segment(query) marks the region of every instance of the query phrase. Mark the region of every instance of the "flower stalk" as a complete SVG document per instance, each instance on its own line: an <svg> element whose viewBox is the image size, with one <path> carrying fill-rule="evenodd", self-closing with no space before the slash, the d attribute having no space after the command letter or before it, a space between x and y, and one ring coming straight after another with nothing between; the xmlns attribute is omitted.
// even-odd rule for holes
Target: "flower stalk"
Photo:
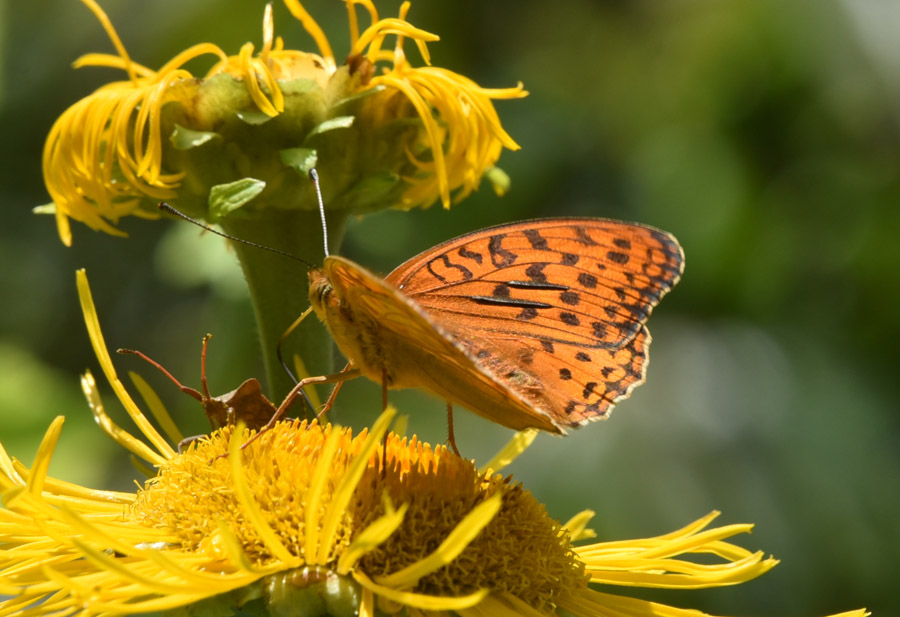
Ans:
<svg viewBox="0 0 900 617"><path fill-rule="evenodd" d="M269 388L276 400L286 395L293 385L277 359L276 348L283 333L308 306L309 279L303 264L272 252L235 242L232 246L239 261L250 292ZM323 231L319 212L306 210L273 210L268 217L257 219L222 219L221 224L224 231L236 237L286 252L312 264L320 264L324 256ZM285 340L282 355L293 369L292 357L300 357L307 375L324 375L333 372L331 339L327 331L316 319L307 319ZM329 211L327 215L329 243L340 244L347 217L346 211Z"/></svg>

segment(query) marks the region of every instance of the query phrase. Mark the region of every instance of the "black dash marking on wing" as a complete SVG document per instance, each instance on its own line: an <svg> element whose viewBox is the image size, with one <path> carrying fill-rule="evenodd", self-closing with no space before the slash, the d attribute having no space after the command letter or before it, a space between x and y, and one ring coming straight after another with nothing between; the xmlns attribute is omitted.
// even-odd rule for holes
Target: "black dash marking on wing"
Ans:
<svg viewBox="0 0 900 617"><path fill-rule="evenodd" d="M527 289L557 290L564 291L569 290L568 286L541 281L509 281L505 284L512 288Z"/></svg>
<svg viewBox="0 0 900 617"><path fill-rule="evenodd" d="M580 226L575 226L576 240L582 244L588 246L597 246L597 242L590 236L585 228Z"/></svg>
<svg viewBox="0 0 900 617"><path fill-rule="evenodd" d="M539 231L535 229L527 229L523 232L528 240L532 248L538 250L548 250L548 245L546 239L541 236Z"/></svg>
<svg viewBox="0 0 900 617"><path fill-rule="evenodd" d="M483 261L483 257L481 253L470 251L464 246L459 248L458 253L461 257L472 260L476 263L480 265Z"/></svg>
<svg viewBox="0 0 900 617"><path fill-rule="evenodd" d="M552 308L553 305L545 303L513 298L490 296L470 296L469 298L477 304L499 306L508 306L522 308L542 309L547 308Z"/></svg>
<svg viewBox="0 0 900 617"><path fill-rule="evenodd" d="M468 269L461 265L450 262L449 257L445 254L443 254L428 262L427 268L430 273L441 282L446 282L446 278L436 272L432 267L435 261L441 260L445 268L459 270L464 280L469 280L473 278L472 272Z"/></svg>
<svg viewBox="0 0 900 617"><path fill-rule="evenodd" d="M493 265L497 267L508 267L514 263L519 256L502 247L503 240L506 236L502 234L496 235L490 237L488 248Z"/></svg>

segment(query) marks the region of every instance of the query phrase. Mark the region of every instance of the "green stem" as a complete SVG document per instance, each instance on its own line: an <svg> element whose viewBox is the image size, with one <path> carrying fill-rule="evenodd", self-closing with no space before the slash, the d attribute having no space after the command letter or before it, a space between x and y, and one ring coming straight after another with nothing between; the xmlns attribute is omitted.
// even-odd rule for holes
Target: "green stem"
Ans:
<svg viewBox="0 0 900 617"><path fill-rule="evenodd" d="M293 385L277 360L276 349L278 340L291 323L309 306L307 266L281 255L233 241L233 246L241 265L252 299L268 383L268 389L273 401L280 401ZM239 238L289 253L319 267L323 259L323 233L318 210L279 210L271 206L260 220L224 217L219 223L226 232ZM323 375L333 373L331 337L314 316L309 316L289 337L281 351L291 367L293 355L298 353L310 375ZM345 226L346 214L339 212L328 212L329 246L339 246Z"/></svg>

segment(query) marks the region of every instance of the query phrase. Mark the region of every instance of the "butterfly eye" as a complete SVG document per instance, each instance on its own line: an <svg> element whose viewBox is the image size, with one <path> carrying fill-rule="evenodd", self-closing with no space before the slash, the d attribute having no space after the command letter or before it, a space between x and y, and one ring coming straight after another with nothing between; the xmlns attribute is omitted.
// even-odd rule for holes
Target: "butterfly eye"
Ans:
<svg viewBox="0 0 900 617"><path fill-rule="evenodd" d="M313 281L310 286L310 301L315 306L321 307L325 305L329 297L333 291L333 285L326 278L322 277Z"/></svg>

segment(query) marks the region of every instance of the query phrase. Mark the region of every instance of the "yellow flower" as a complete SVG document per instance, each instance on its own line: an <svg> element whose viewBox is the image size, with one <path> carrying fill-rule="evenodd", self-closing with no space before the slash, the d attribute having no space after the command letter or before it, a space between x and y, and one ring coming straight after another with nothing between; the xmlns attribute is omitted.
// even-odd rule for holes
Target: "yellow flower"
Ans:
<svg viewBox="0 0 900 617"><path fill-rule="evenodd" d="M264 14L262 47L257 54L249 42L234 56L207 42L186 49L156 71L132 62L108 18L94 0L81 0L94 12L113 42L118 55L90 54L77 60L74 67L103 66L125 70L127 80L110 83L71 106L55 122L46 141L42 162L45 182L53 204L41 211L54 210L62 242L71 244L70 217L96 230L124 236L116 225L123 215L157 218L156 202L168 199L189 213L215 222L241 209L239 216L251 217L267 206L282 209L314 209L315 205L306 172L316 165L328 196L328 208L358 213L382 208L426 206L439 199L447 206L470 193L498 159L502 148L519 148L501 126L491 100L525 97L524 88L486 89L447 69L411 66L402 51L405 37L413 40L426 64L430 60L426 44L439 38L415 27L405 20L410 4L404 2L398 18L380 18L371 0L347 0L352 44L347 64L339 67L325 34L297 0L284 2L317 44L319 54L286 49L281 38L275 36L270 5ZM200 80L183 67L185 63L205 54L217 60ZM356 5L362 5L373 23L360 33ZM397 37L393 50L384 49L385 36Z"/></svg>
<svg viewBox="0 0 900 617"><path fill-rule="evenodd" d="M0 449L0 595L0 615L123 615L162 611L180 615L227 615L237 611L275 615L377 615L539 617L565 612L574 616L697 617L700 613L590 589L589 583L647 587L692 588L738 584L766 572L777 563L726 541L733 535L749 531L749 524L708 529L717 512L673 533L654 538L577 546L573 543L593 535L585 528L591 513L583 513L563 526L553 520L526 489L490 469L481 470L444 448L386 433L395 413L388 409L369 430L355 436L346 428L295 421L282 422L242 449L252 432L229 425L177 452L153 427L125 391L111 363L82 270L78 282L89 333L107 378L150 445L121 429L106 415L90 373L82 381L95 418L107 433L140 458L156 467L156 474L135 493L92 490L46 476L64 418L53 421L30 469ZM522 435L490 465L498 467L527 445L528 435ZM178 440L177 431L153 401L159 421ZM694 555L718 557L718 563L681 558ZM865 610L843 614L863 617Z"/></svg>

